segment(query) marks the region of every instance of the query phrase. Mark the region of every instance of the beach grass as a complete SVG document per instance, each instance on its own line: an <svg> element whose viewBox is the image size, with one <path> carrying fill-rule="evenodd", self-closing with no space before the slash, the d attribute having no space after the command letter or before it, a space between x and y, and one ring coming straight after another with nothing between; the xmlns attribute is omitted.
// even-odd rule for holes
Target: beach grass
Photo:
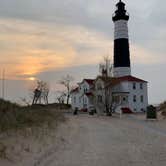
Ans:
<svg viewBox="0 0 166 166"><path fill-rule="evenodd" d="M56 104L46 105L36 105L23 107L18 105L19 104L12 103L9 101L7 101L0 99L0 133L2 133L11 130L23 129L26 128L47 126L50 127L54 126L54 124L64 120L64 117L62 111L59 109L58 108Z"/></svg>

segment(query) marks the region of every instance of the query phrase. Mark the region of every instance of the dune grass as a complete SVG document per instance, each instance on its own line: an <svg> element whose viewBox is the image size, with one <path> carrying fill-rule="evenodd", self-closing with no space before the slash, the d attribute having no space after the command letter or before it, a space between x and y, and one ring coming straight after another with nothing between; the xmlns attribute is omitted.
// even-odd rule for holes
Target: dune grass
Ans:
<svg viewBox="0 0 166 166"><path fill-rule="evenodd" d="M5 101L1 99L0 100L0 133L10 130L15 129L22 129L30 127L41 127L45 125L49 126L50 128L53 124L58 122L64 120L64 119L63 115L61 111L58 111L57 107L54 105L46 105L48 106L40 105L36 105L32 106L22 107L14 103L12 103L9 101Z"/></svg>
<svg viewBox="0 0 166 166"><path fill-rule="evenodd" d="M162 115L166 117L166 101L164 102L159 105L159 110L161 111Z"/></svg>
<svg viewBox="0 0 166 166"><path fill-rule="evenodd" d="M9 149L12 147L13 150L18 148L19 147L27 151L30 151L29 145L30 147L31 143L26 142L24 146L21 144L23 144L21 140L29 140L32 138L38 141L38 142L43 141L47 141L48 137L52 137L53 140L56 135L56 133L54 129L57 127L60 122L64 122L65 120L64 113L63 115L62 110L65 109L65 110L70 107L69 106L56 104L44 105L36 105L23 107L9 101L7 101L0 99L0 159L9 159ZM17 140L18 138L17 145L13 144L12 143L11 145L9 139ZM12 155L16 152L10 150L10 152Z"/></svg>

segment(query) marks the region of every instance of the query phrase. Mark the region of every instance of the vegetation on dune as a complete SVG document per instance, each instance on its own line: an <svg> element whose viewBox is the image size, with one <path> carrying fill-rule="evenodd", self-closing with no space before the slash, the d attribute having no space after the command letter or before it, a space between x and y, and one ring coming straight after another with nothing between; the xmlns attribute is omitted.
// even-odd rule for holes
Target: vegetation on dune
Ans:
<svg viewBox="0 0 166 166"><path fill-rule="evenodd" d="M31 152L33 148L32 147L31 142L30 140L33 139L33 142L37 141L40 145L40 141L43 142L42 147L45 141L46 143L48 139L52 139L55 141L56 134L55 130L60 121L61 122L65 121L65 117L63 115L62 110L65 109L65 110L69 108L70 107L69 105L55 104L41 105L37 105L27 106L23 107L9 101L7 101L0 99L0 159L8 159L8 160L12 158L13 154L17 154L17 149L21 147L22 151ZM18 142L16 143L18 144L13 143L9 143L10 138ZM28 142L29 139L30 142Z"/></svg>
<svg viewBox="0 0 166 166"><path fill-rule="evenodd" d="M165 101L159 105L159 110L161 111L162 115L166 117L166 101Z"/></svg>
<svg viewBox="0 0 166 166"><path fill-rule="evenodd" d="M24 107L22 107L16 104L12 103L8 101L5 101L1 99L0 102L0 131L1 133L9 130L16 129L21 129L31 127L40 127L44 125L48 125L49 128L59 121L64 120L63 113L62 115L61 111L58 111L57 106L56 104L48 105L36 105Z"/></svg>

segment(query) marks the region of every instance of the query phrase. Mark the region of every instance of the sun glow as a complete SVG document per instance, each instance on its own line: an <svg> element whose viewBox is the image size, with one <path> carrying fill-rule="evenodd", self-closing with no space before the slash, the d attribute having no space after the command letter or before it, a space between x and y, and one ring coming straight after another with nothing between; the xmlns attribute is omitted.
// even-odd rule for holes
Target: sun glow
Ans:
<svg viewBox="0 0 166 166"><path fill-rule="evenodd" d="M35 77L29 77L28 80L33 81L37 80L36 79Z"/></svg>

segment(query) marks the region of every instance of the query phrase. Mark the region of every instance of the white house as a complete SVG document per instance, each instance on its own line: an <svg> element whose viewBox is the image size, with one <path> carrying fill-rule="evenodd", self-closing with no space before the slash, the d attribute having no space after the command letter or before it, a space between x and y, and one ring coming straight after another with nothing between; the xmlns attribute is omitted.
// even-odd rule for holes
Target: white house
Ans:
<svg viewBox="0 0 166 166"><path fill-rule="evenodd" d="M93 92L94 90L94 80L92 79L85 79L80 83L78 83L78 87L73 90L72 89L71 95L72 109L74 110L76 109L84 111L88 111L92 108L94 108L93 100L94 100Z"/></svg>
<svg viewBox="0 0 166 166"><path fill-rule="evenodd" d="M95 106L98 113L100 114L107 111L106 110L107 108L114 112L118 112L122 110L123 109L129 110L132 112L142 112L146 111L148 104L147 83L146 81L137 78L132 76L114 77L112 77L98 76L95 82Z"/></svg>
<svg viewBox="0 0 166 166"><path fill-rule="evenodd" d="M133 76L113 77L109 77L103 76L98 76L95 80L85 79L80 83L77 84L80 85L71 92L72 100L72 109L74 110L76 109L84 111L90 111L94 107L98 114L102 114L107 111L107 108L113 112L119 112L122 110L128 110L132 112L145 112L147 108L148 104L148 98L147 81L137 78Z"/></svg>

